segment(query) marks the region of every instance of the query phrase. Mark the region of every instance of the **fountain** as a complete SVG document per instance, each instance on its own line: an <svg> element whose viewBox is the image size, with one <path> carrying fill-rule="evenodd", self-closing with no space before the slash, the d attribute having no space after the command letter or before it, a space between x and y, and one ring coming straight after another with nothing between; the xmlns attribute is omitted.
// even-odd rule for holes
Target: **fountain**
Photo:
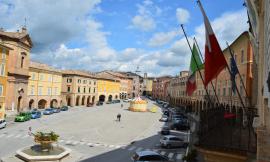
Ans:
<svg viewBox="0 0 270 162"><path fill-rule="evenodd" d="M28 161L51 161L60 160L64 158L70 154L71 150L62 146L56 145L52 143L58 142L57 141L59 137L60 136L54 133L54 132L47 133L39 132L35 133L37 134L33 134L34 136L34 140L37 144L17 151L17 157L18 157L23 160Z"/></svg>

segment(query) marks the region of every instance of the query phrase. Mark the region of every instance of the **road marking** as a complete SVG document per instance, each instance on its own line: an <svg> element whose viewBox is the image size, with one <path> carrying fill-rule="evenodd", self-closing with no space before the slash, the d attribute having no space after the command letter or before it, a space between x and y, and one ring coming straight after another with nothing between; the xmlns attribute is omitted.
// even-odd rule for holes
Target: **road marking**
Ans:
<svg viewBox="0 0 270 162"><path fill-rule="evenodd" d="M127 150L131 151L135 149L137 147L133 146L131 147Z"/></svg>
<svg viewBox="0 0 270 162"><path fill-rule="evenodd" d="M172 159L171 158L173 157L174 153L169 153L168 158Z"/></svg>
<svg viewBox="0 0 270 162"><path fill-rule="evenodd" d="M22 134L19 134L14 137L14 138L18 138L22 136Z"/></svg>
<svg viewBox="0 0 270 162"><path fill-rule="evenodd" d="M119 148L122 147L118 145L116 146L115 147L115 148Z"/></svg>
<svg viewBox="0 0 270 162"><path fill-rule="evenodd" d="M140 151L144 148L140 147L136 149L136 152Z"/></svg>
<svg viewBox="0 0 270 162"><path fill-rule="evenodd" d="M176 159L179 159L177 160L182 159L182 154L177 154Z"/></svg>
<svg viewBox="0 0 270 162"><path fill-rule="evenodd" d="M13 134L8 135L6 138L9 138L15 135Z"/></svg>
<svg viewBox="0 0 270 162"><path fill-rule="evenodd" d="M165 151L160 151L162 152L159 154L164 155L167 153Z"/></svg>
<svg viewBox="0 0 270 162"><path fill-rule="evenodd" d="M100 146L102 144L97 143L95 144L93 145L95 146ZM105 145L105 147L106 147L106 146Z"/></svg>
<svg viewBox="0 0 270 162"><path fill-rule="evenodd" d="M109 148L116 147L113 145L109 145Z"/></svg>
<svg viewBox="0 0 270 162"><path fill-rule="evenodd" d="M86 144L89 146L90 146L94 145L91 143Z"/></svg>

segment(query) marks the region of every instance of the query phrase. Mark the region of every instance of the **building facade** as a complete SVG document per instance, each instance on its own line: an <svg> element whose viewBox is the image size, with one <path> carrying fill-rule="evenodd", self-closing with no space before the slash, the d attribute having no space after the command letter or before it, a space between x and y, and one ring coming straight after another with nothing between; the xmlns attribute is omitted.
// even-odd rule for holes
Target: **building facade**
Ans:
<svg viewBox="0 0 270 162"><path fill-rule="evenodd" d="M64 70L62 75L63 76L62 87L62 94L64 103L62 104L69 106L86 106L90 104L94 104L97 100L98 89L97 86L98 85L96 76L89 73L77 70Z"/></svg>
<svg viewBox="0 0 270 162"><path fill-rule="evenodd" d="M169 83L172 77L168 76L163 76L161 77L155 78L152 85L152 97L155 99L166 101L169 99L168 88Z"/></svg>
<svg viewBox="0 0 270 162"><path fill-rule="evenodd" d="M29 110L36 108L42 109L50 107L61 107L63 103L62 102L62 97L61 93L62 85L62 74L60 70L57 70L45 64L40 63L36 62L30 62L29 71L30 79L29 77L28 90L28 106Z"/></svg>
<svg viewBox="0 0 270 162"><path fill-rule="evenodd" d="M29 35L27 32L26 28L22 27L21 31L15 32L6 32L2 30L0 32L0 39L2 40L3 44L13 49L9 54L8 71L8 82L7 86L8 92L5 99L6 105L6 110L10 110L15 112L19 112L22 111L28 107L27 96L28 88L27 90L28 84L29 73L30 51L33 45Z"/></svg>
<svg viewBox="0 0 270 162"><path fill-rule="evenodd" d="M9 51L12 50L12 49L4 45L0 44L0 59L1 63L0 68L0 119L4 119L5 117L5 99L7 91L7 83L8 65L7 67L9 55Z"/></svg>
<svg viewBox="0 0 270 162"><path fill-rule="evenodd" d="M188 71L181 71L179 76L172 78L169 83L168 89L168 93L170 97L169 101L171 105L175 106L179 106L184 105L180 102L184 99L187 99L188 97L186 91L186 84L188 77Z"/></svg>
<svg viewBox="0 0 270 162"><path fill-rule="evenodd" d="M120 91L120 80L115 79L117 78L108 77L107 75L99 74L97 75L98 81L97 80L98 86L98 100L101 102L111 101L115 99L119 99Z"/></svg>

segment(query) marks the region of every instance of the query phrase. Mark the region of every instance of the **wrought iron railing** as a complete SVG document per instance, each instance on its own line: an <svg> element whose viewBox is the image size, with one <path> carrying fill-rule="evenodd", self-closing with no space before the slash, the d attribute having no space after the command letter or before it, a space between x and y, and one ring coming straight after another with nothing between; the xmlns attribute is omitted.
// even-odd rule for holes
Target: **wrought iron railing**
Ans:
<svg viewBox="0 0 270 162"><path fill-rule="evenodd" d="M214 109L204 110L200 112L200 118L198 134L198 145L202 147L213 149L218 149L242 152L248 153L246 152L255 153L256 151L256 134L252 126L253 119L256 115L256 109L252 108L240 109L235 112L228 112L224 109L220 107Z"/></svg>

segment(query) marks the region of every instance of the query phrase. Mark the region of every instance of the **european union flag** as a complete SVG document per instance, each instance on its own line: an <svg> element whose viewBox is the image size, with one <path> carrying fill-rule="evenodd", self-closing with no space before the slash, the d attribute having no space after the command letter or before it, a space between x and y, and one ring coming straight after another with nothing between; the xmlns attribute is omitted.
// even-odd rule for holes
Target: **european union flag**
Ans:
<svg viewBox="0 0 270 162"><path fill-rule="evenodd" d="M236 83L235 78L236 76L239 72L235 61L233 57L231 57L230 60L231 74L231 80L232 86L232 90L235 94L236 87Z"/></svg>

